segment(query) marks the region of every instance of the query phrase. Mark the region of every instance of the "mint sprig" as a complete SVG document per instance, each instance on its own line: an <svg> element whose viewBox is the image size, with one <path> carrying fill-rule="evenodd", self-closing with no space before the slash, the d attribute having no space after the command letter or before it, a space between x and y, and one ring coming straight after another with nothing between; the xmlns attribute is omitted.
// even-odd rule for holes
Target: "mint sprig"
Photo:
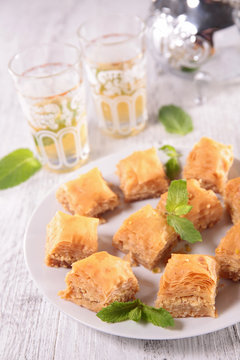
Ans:
<svg viewBox="0 0 240 360"><path fill-rule="evenodd" d="M179 234L182 239L192 244L196 242L202 241L202 238L200 232L196 230L192 222L185 218L175 215L168 215L167 217L167 221L169 225L173 227L175 231Z"/></svg>
<svg viewBox="0 0 240 360"><path fill-rule="evenodd" d="M186 180L175 180L173 181L172 181L168 190L168 195L166 205L166 209L168 213L171 213L176 214L177 209L187 205L188 207L188 198L187 185ZM187 211L183 213L186 214L191 210L191 206Z"/></svg>
<svg viewBox="0 0 240 360"><path fill-rule="evenodd" d="M178 175L180 171L181 167L180 169L179 157L181 156L180 152L179 154L174 147L170 145L165 145L158 149L164 152L170 158L165 164L166 173L169 179L171 180L175 179Z"/></svg>
<svg viewBox="0 0 240 360"><path fill-rule="evenodd" d="M40 162L36 159L31 150L22 148L14 151L4 157L0 161L0 190L5 189L16 186L25 181L38 171L42 166Z"/></svg>
<svg viewBox="0 0 240 360"><path fill-rule="evenodd" d="M180 107L173 105L167 105L160 108L158 118L159 116L159 121L163 124L167 132L181 135L185 135L193 130L193 127L192 120L189 114L188 114Z"/></svg>
<svg viewBox="0 0 240 360"><path fill-rule="evenodd" d="M174 326L174 320L170 313L166 310L162 308L156 308L143 304L139 299L135 299L137 300L126 302L118 302L116 301L108 306L100 310L97 315L101 320L105 322L112 323L121 322L127 320L132 320L138 322L141 320L152 323L153 325L162 327L164 328L170 326Z"/></svg>
<svg viewBox="0 0 240 360"><path fill-rule="evenodd" d="M167 221L170 226L174 228L175 232L179 234L182 239L190 243L198 242L203 240L202 239L200 232L196 230L192 222L182 216L187 214L192 208L192 206L188 205L188 199L187 184L186 180L176 180L172 181L168 190L168 195L166 205Z"/></svg>

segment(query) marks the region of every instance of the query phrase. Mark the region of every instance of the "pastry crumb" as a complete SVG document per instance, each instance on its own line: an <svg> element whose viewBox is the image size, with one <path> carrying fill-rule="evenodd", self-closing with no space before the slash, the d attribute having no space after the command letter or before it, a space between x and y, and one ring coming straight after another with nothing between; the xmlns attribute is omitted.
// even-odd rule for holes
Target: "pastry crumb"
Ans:
<svg viewBox="0 0 240 360"><path fill-rule="evenodd" d="M104 224L108 221L104 218L102 217L99 217L99 224Z"/></svg>
<svg viewBox="0 0 240 360"><path fill-rule="evenodd" d="M184 247L186 251L187 252L191 252L192 249L191 246L190 246L187 244L186 243Z"/></svg>

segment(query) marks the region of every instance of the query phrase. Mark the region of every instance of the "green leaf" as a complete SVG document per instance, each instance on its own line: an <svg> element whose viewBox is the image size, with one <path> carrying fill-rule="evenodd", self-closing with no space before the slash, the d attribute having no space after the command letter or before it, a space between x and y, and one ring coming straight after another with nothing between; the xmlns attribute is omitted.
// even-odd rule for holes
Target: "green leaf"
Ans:
<svg viewBox="0 0 240 360"><path fill-rule="evenodd" d="M153 307L148 306L144 304L138 299L134 301L124 302L115 302L104 308L97 313L97 316L103 321L110 323L120 322L129 319L137 322L142 319L147 322L151 322L153 325L158 326L165 327L174 325L174 321L172 317L169 312L161 308L158 309Z"/></svg>
<svg viewBox="0 0 240 360"><path fill-rule="evenodd" d="M103 321L110 323L120 322L129 319L129 313L134 309L140 304L139 300L138 299L133 301L127 302L118 302L116 301L105 308L101 309L97 314L98 317Z"/></svg>
<svg viewBox="0 0 240 360"><path fill-rule="evenodd" d="M171 180L175 179L178 175L180 171L180 165L177 158L173 157L167 161L165 165L166 171L166 173L169 179Z"/></svg>
<svg viewBox="0 0 240 360"><path fill-rule="evenodd" d="M170 313L166 310L162 308L159 308L159 309L145 305L144 306L142 312L142 319L148 322L151 322L153 325L162 327L164 328L170 326L174 326L174 320Z"/></svg>
<svg viewBox="0 0 240 360"><path fill-rule="evenodd" d="M180 166L178 158L182 155L181 154L177 152L175 148L173 146L169 145L165 145L158 149L162 151L171 158L165 163L165 167L166 173L169 179L171 180L175 179L178 175L180 171Z"/></svg>
<svg viewBox="0 0 240 360"><path fill-rule="evenodd" d="M168 106L163 106L159 111L159 120L165 127L166 131L170 133L174 133L182 135L185 135L193 130L193 127L192 120L189 114L188 114L181 108L177 106L173 105L166 105Z"/></svg>
<svg viewBox="0 0 240 360"><path fill-rule="evenodd" d="M41 163L35 158L32 152L28 149L19 149L12 152L4 157L0 161L0 189L6 189L17 185L25 181L29 178L42 167Z"/></svg>
<svg viewBox="0 0 240 360"><path fill-rule="evenodd" d="M175 209L178 207L189 204L188 203L188 198L187 185L186 180L185 180L179 179L181 180L174 180L172 181L168 190L168 195L166 205L166 209L168 213L175 213Z"/></svg>
<svg viewBox="0 0 240 360"><path fill-rule="evenodd" d="M192 222L185 218L180 217L175 215L169 215L168 214L167 219L168 224L174 228L175 232L179 234L181 238L182 239L190 243L201 242L202 238L200 232L196 230Z"/></svg>
<svg viewBox="0 0 240 360"><path fill-rule="evenodd" d="M134 321L137 322L141 320L142 314L142 308L143 307L139 306L135 308L129 312L129 319Z"/></svg>
<svg viewBox="0 0 240 360"><path fill-rule="evenodd" d="M172 157L179 157L181 156L176 150L173 146L169 145L164 145L160 148L158 149L164 151L167 156Z"/></svg>
<svg viewBox="0 0 240 360"><path fill-rule="evenodd" d="M200 68L196 67L191 67L181 66L181 71L191 73L196 71Z"/></svg>
<svg viewBox="0 0 240 360"><path fill-rule="evenodd" d="M192 206L190 205L180 205L182 206L178 206L175 210L175 215L182 216L180 215L184 215L190 212L192 208Z"/></svg>

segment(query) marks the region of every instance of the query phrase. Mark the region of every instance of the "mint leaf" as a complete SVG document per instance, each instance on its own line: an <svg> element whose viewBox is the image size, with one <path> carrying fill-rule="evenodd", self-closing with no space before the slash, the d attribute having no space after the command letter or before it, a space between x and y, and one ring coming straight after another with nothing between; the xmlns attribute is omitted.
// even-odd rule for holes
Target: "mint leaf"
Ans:
<svg viewBox="0 0 240 360"><path fill-rule="evenodd" d="M148 322L151 322L153 325L162 327L164 328L170 326L174 326L174 320L170 313L166 310L162 308L159 308L159 309L145 305L144 306L142 312L143 312L142 319Z"/></svg>
<svg viewBox="0 0 240 360"><path fill-rule="evenodd" d="M200 232L196 230L192 222L185 218L184 218L171 214L167 216L167 220L168 224L174 228L175 232L179 234L182 240L184 240L190 243L201 242L202 238Z"/></svg>
<svg viewBox="0 0 240 360"><path fill-rule="evenodd" d="M166 205L166 209L168 213L175 213L176 208L188 204L188 198L187 185L186 180L175 180L173 181L172 181L168 190L168 195Z"/></svg>
<svg viewBox="0 0 240 360"><path fill-rule="evenodd" d="M180 205L182 206L178 206L175 210L175 215L182 216L180 215L184 215L190 212L192 208L192 206L190 205Z"/></svg>
<svg viewBox="0 0 240 360"><path fill-rule="evenodd" d="M178 158L172 158L168 160L165 165L167 177L171 180L175 179L178 175L180 171L180 165L177 159Z"/></svg>
<svg viewBox="0 0 240 360"><path fill-rule="evenodd" d="M169 145L164 145L160 148L158 149L164 151L167 156L172 157L179 157L181 156L176 150L173 146Z"/></svg>
<svg viewBox="0 0 240 360"><path fill-rule="evenodd" d="M191 67L181 66L181 71L191 73L196 71L200 68L196 67Z"/></svg>
<svg viewBox="0 0 240 360"><path fill-rule="evenodd" d="M104 308L97 313L97 316L103 321L110 323L121 322L129 319L137 322L141 320L141 319L147 322L151 322L153 325L158 326L165 327L174 325L174 320L169 312L161 308L156 308L148 306L144 304L138 299L127 302L118 302L116 301L105 308Z"/></svg>
<svg viewBox="0 0 240 360"><path fill-rule="evenodd" d="M137 322L141 320L142 314L142 307L139 306L129 312L129 319L134 321Z"/></svg>
<svg viewBox="0 0 240 360"><path fill-rule="evenodd" d="M98 317L103 321L110 323L120 322L129 319L129 313L139 305L139 300L133 300L135 301L127 302L118 302L116 301L111 304L105 308L101 309L97 314Z"/></svg>
<svg viewBox="0 0 240 360"><path fill-rule="evenodd" d="M0 160L0 189L5 189L16 186L25 181L29 178L42 167L41 163L35 158L32 152L28 149L19 149L12 152L1 159Z"/></svg>
<svg viewBox="0 0 240 360"><path fill-rule="evenodd" d="M172 180L177 177L180 171L180 166L178 158L182 155L181 154L177 152L175 148L173 146L169 145L165 145L158 149L162 151L171 158L165 163L165 167L166 173L169 179Z"/></svg>
<svg viewBox="0 0 240 360"><path fill-rule="evenodd" d="M192 208L192 206L188 205L188 199L187 184L186 180L176 180L172 181L168 190L168 195L166 205L166 210L168 214L167 219L168 224L174 228L175 232L179 234L182 239L190 243L194 243L198 241L202 241L201 234L195 228L192 222L187 219L179 216L187 214Z"/></svg>
<svg viewBox="0 0 240 360"><path fill-rule="evenodd" d="M192 121L190 115L186 113L183 109L177 106L173 105L168 105L160 108L159 113L159 120L164 126L167 132L172 133L180 134L181 135L185 135L193 130L193 126Z"/></svg>

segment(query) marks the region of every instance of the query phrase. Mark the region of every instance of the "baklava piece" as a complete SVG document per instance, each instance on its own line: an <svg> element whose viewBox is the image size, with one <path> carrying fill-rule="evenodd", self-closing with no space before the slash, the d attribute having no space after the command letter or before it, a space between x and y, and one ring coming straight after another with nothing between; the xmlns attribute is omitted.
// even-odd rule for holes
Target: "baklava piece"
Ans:
<svg viewBox="0 0 240 360"><path fill-rule="evenodd" d="M201 186L207 189L212 189L214 192L223 193L229 170L232 164L233 160L233 153L232 146L219 143L209 138L204 137L196 144L188 156L183 172L183 178L188 179L194 178L200 181Z"/></svg>
<svg viewBox="0 0 240 360"><path fill-rule="evenodd" d="M134 299L136 293L139 289L138 282L128 262L104 252L98 252L85 259L75 262L72 266L72 270L67 274L65 280L67 285L67 289L58 293L61 298L71 301L79 305L87 308L93 311L97 312L115 301L126 302Z"/></svg>
<svg viewBox="0 0 240 360"><path fill-rule="evenodd" d="M151 270L156 267L160 260L164 259L170 253L172 248L178 242L178 236L172 227L167 224L166 216L160 214L149 205L147 205L136 212L124 221L122 225L113 237L113 246L125 253L131 252L132 256L138 263Z"/></svg>
<svg viewBox="0 0 240 360"><path fill-rule="evenodd" d="M124 194L125 201L129 202L133 201L138 200L157 197L167 190L168 186L168 181L166 176L162 165L157 155L157 152L155 148L151 148L144 151L137 151L132 154L124 159L121 160L117 165L117 173L120 179L120 187Z"/></svg>
<svg viewBox="0 0 240 360"><path fill-rule="evenodd" d="M216 254L216 258L220 265L220 273L221 277L234 280L233 281L240 281L240 221L232 227L227 233L226 235L221 241L215 252Z"/></svg>
<svg viewBox="0 0 240 360"><path fill-rule="evenodd" d="M160 280L160 286L155 305L157 307L161 307L169 311L173 317L177 318L192 317L202 317L207 316L216 317L215 301L218 279L219 265L214 257L205 255L198 255L172 254L172 256L168 262L163 275Z"/></svg>
<svg viewBox="0 0 240 360"><path fill-rule="evenodd" d="M201 230L211 227L220 220L222 216L223 210L222 206L215 193L211 190L207 190L201 187L199 182L195 179L187 180L187 187L188 195L189 199L188 204L192 206L192 208L189 213L183 216L193 223L196 229ZM158 211L163 214L166 212L166 204L168 193L164 193L161 197L159 202L157 206Z"/></svg>
<svg viewBox="0 0 240 360"><path fill-rule="evenodd" d="M89 256L98 250L98 239L97 230L99 219L86 217L75 215L74 216L58 211L51 221L47 226L46 256L45 261L46 265L54 267L71 267L72 263Z"/></svg>
<svg viewBox="0 0 240 360"><path fill-rule="evenodd" d="M240 219L240 177L239 177L228 181L225 188L224 195L224 199L226 207L232 219L232 221L235 225Z"/></svg>
<svg viewBox="0 0 240 360"><path fill-rule="evenodd" d="M63 206L66 210L73 214L84 215L82 216L98 217L108 210L112 210L119 205L119 199L117 195L111 190L107 183L103 178L101 173L98 168L94 168L86 173L81 175L76 179L68 182L60 186L56 194L57 199Z"/></svg>

